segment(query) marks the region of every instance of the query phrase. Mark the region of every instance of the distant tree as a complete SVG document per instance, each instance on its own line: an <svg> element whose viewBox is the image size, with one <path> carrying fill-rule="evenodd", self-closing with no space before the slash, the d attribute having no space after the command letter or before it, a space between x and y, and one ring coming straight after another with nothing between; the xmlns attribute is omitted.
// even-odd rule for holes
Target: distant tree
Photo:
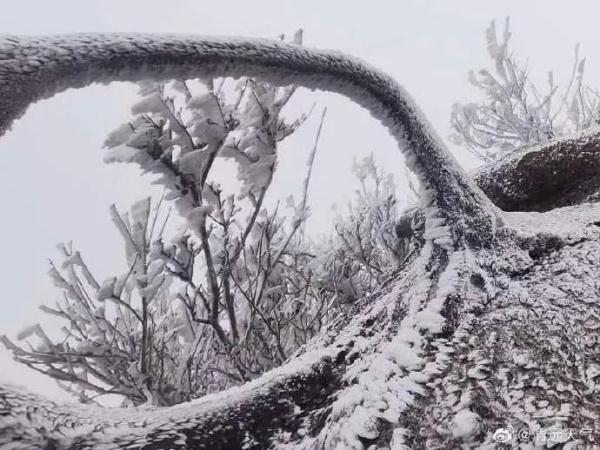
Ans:
<svg viewBox="0 0 600 450"><path fill-rule="evenodd" d="M411 241L411 232L403 236L396 228L404 221L412 221L410 215L402 216L403 206L399 204L396 194L397 190L392 174L385 173L372 154L359 161L354 161L353 170L359 186L348 205L347 211L338 213L334 220L334 234L321 242L313 252L321 256L317 260L319 269L318 273L325 289L331 292L337 300L343 303L352 303L365 296L373 294L385 279L403 263L409 252ZM414 186L410 184L415 194Z"/></svg>
<svg viewBox="0 0 600 450"><path fill-rule="evenodd" d="M495 160L508 152L525 145L542 143L559 136L579 132L599 123L600 119L600 93L584 83L585 59L579 56L579 44L575 46L574 62L568 84L562 89L556 84L553 72L549 71L547 77L547 86L543 89L530 77L527 62L520 61L514 54L509 45L511 34L507 17L502 35L499 40L494 21L485 32L487 51L492 60L494 70L481 69L476 73L470 70L468 78L470 83L481 91L483 97L480 101L454 105L451 113L452 141L465 146L485 162Z"/></svg>

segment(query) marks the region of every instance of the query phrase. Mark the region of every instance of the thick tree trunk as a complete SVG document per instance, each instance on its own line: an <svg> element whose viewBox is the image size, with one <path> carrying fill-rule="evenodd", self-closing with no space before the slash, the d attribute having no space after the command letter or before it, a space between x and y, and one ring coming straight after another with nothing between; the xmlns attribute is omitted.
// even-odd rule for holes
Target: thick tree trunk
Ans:
<svg viewBox="0 0 600 450"><path fill-rule="evenodd" d="M148 66L158 66L161 77L189 75L202 66L205 74L250 74L281 83L291 81L345 93L357 99L385 122L412 159L413 166L428 189L420 215L425 219L415 232L412 257L374 296L361 300L350 314L340 318L278 368L245 385L175 407L160 409L107 409L52 403L7 386L0 387L0 445L4 448L262 449L267 448L304 449L377 449L491 447L507 436L514 445L520 440L546 439L544 444L565 443L591 448L600 426L600 399L595 379L600 373L600 352L595 331L600 327L600 226L600 208L587 204L540 213L500 213L454 162L397 85L362 63L342 56L261 41L224 41L180 38L122 37L92 36L30 40L12 38L0 40L0 127L6 128L33 101L71 86L82 86L96 79L136 79L147 73ZM512 171L501 164L489 171L486 179L512 184L501 178L536 168L534 163L523 165ZM550 427L555 431L544 435L539 431Z"/></svg>

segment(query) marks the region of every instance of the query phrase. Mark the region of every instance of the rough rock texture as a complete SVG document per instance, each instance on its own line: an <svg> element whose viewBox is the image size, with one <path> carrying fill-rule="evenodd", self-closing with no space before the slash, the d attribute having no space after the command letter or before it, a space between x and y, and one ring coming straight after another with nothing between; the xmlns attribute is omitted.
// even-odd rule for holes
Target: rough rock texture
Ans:
<svg viewBox="0 0 600 450"><path fill-rule="evenodd" d="M477 286L489 286L484 302L474 301L470 292L464 293L454 315L458 324L448 344L454 350L445 371L431 385L427 400L417 404L409 421L409 448L506 448L535 443L541 448L597 448L600 440L600 354L597 331L600 326L600 248L599 205L584 204L543 213L515 213L506 215L508 245L499 243L495 251L480 260L484 279L470 278ZM501 443L496 430L509 430L510 436L504 447ZM460 427L456 420L467 412L470 426Z"/></svg>
<svg viewBox="0 0 600 450"><path fill-rule="evenodd" d="M424 121L408 97L394 81L358 61L336 53L318 52L266 41L219 40L190 37L79 35L48 38L0 38L0 126L3 130L34 101L71 87L81 87L93 81L130 80L156 75L159 79L196 75L253 75L282 84L292 82L343 93L358 101L386 124L410 158L426 187L410 260L373 296L360 300L351 314L339 318L280 367L243 386L168 409L112 409L54 404L10 386L0 386L0 449L266 449L402 449L495 448L499 445L592 448L600 442L600 352L596 335L600 322L600 204L583 204L544 212L499 212L462 171ZM486 172L516 199L534 197L518 175L538 167L532 162L522 166L516 160Z"/></svg>
<svg viewBox="0 0 600 450"><path fill-rule="evenodd" d="M506 211L546 211L558 207L600 200L598 193L600 189L600 133L596 130L579 137L552 141L543 145L523 148L512 153L496 163L486 166L475 174L475 180L479 186L497 206Z"/></svg>

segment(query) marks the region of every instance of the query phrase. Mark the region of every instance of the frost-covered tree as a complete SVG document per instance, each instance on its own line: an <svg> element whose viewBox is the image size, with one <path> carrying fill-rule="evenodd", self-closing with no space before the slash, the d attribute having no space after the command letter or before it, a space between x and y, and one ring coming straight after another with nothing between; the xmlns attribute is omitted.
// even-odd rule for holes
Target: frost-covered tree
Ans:
<svg viewBox="0 0 600 450"><path fill-rule="evenodd" d="M365 296L372 295L394 270L400 267L409 254L411 246L413 216L408 212L402 214L402 205L398 204L396 193L397 189L392 174L386 173L377 163L372 154L359 161L354 161L353 171L358 183L358 187L353 198L349 201L347 211L338 213L334 220L334 232L332 236L321 240L312 252L318 256L313 263L321 288L333 295L335 299L343 304L352 303Z"/></svg>
<svg viewBox="0 0 600 450"><path fill-rule="evenodd" d="M158 211L151 212L150 198L134 204L129 214L119 214L115 207L111 207L111 217L123 236L128 270L122 274L99 282L72 244L61 245L62 261L60 265L51 262L49 274L55 285L61 290L62 298L53 306L42 306L42 310L62 321L64 338L55 343L38 324L26 328L17 338L23 340L35 336L38 342L30 342L27 348L17 346L4 335L2 340L8 349L12 350L16 360L57 380L61 386L77 395L85 402L105 394L119 394L135 405L148 402L159 405L168 405L188 400L202 382L206 372L193 357L195 351L186 318L176 303L171 301L172 294L170 290L172 283L161 255L155 251L152 244L160 240L164 227L164 219L159 218ZM177 247L181 256L182 244Z"/></svg>
<svg viewBox="0 0 600 450"><path fill-rule="evenodd" d="M486 29L486 47L493 64L493 71L482 69L477 72L470 71L468 77L470 83L482 93L481 101L453 105L451 116L452 138L454 142L465 146L484 161L492 161L515 149L525 145L542 143L557 137L580 132L600 122L600 93L584 83L585 59L579 55L579 45L575 45L573 65L568 83L562 88L557 84L552 70L547 73L547 85L543 87L530 76L527 62L521 61L513 52L510 46L511 33L509 28L510 22L507 17L502 35L498 36L494 22Z"/></svg>
<svg viewBox="0 0 600 450"><path fill-rule="evenodd" d="M135 204L125 217L112 208L111 215L124 240L127 272L97 283L78 253L63 246L65 274L61 274L53 264L49 273L56 285L64 291L64 302L55 308L43 307L44 311L66 320L65 340L53 345L39 325L28 328L18 339L25 339L35 332L43 340L29 352L3 336L3 341L19 361L61 381L67 390L75 389L84 402L89 395L120 394L133 404L170 405L247 381L282 363L290 354L320 330L332 314L333 297L316 285L311 270L305 267L313 258L298 232L307 218L308 185L318 139L311 154L301 202L293 206L293 217L287 221L277 205L271 212L263 205L277 166L277 144L304 122L306 115L288 124L279 113L293 95L295 87L278 88L246 78L233 83L225 78L206 82L178 80L167 84L147 81L140 84L140 100L131 108L136 117L113 132L106 141L106 162L136 163L143 171L160 175L154 182L165 186L167 193L187 219L184 230L171 242L165 242L157 224L158 212L151 214L149 198ZM218 184L212 170L220 159L232 159L236 165L239 185L229 192ZM116 302L116 310L107 311L106 304ZM293 43L301 44L301 33L296 33Z"/></svg>
<svg viewBox="0 0 600 450"><path fill-rule="evenodd" d="M423 223L414 230L414 249L402 269L381 286L377 292L354 303L348 314L341 314L277 368L244 385L173 408L112 409L57 404L6 385L0 386L0 443L13 448L105 448L287 449L444 448L492 447L499 441L517 447L522 439L541 439L546 447L594 448L599 421L598 380L600 355L596 330L600 327L597 280L600 275L600 212L597 204L577 204L544 212L511 213L500 210L459 166L401 86L391 78L359 60L339 53L304 48L275 41L169 36L110 35L83 35L34 38L7 37L0 40L0 130L4 131L33 102L71 87L82 87L94 81L190 78L201 76L251 76L278 85L295 84L342 93L365 107L391 131L421 184L417 214ZM541 165L550 173L575 158L600 166L596 134L576 140L555 141L535 150L552 156ZM519 164L531 153L523 152L490 169L500 174L517 199L529 196L528 186L511 182L526 176L531 166ZM568 146L587 147L586 155L562 152ZM561 200L564 192L552 192L553 200Z"/></svg>
<svg viewBox="0 0 600 450"><path fill-rule="evenodd" d="M42 337L37 345L29 342L30 350L16 345L4 335L3 342L19 361L58 380L67 391L76 393L83 402L107 394L119 394L132 404L172 405L249 380L280 364L352 303L374 292L406 256L409 239L396 237L396 225L399 215L393 179L377 166L372 155L353 166L359 187L346 216L336 218L334 239L321 245L311 246L300 231L308 215L307 203L308 187L323 118L310 157L300 205L288 200L294 217L287 221L278 205L272 212L263 206L277 164L277 142L289 135L305 120L305 115L288 126L278 115L296 88L280 89L246 78L236 83L222 79L205 82L175 81L167 84L144 81L139 88L140 100L131 108L136 117L113 132L106 141L106 161L136 163L143 171L160 174L153 182L162 184L188 219L182 232L165 242L158 212L151 212L149 198L134 204L129 214L121 216L113 206L110 213L124 241L127 271L98 283L78 253L62 245L64 275L53 264L49 274L63 293L63 303L41 309L64 320L64 341L53 343L38 324L28 328L17 338ZM227 192L217 183L212 172L219 160L233 158L237 165L239 186Z"/></svg>

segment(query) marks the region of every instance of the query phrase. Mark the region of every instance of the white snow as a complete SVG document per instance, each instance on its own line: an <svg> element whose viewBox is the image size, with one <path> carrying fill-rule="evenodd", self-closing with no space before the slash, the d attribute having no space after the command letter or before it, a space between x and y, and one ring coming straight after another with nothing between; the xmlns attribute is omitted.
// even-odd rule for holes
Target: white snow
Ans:
<svg viewBox="0 0 600 450"><path fill-rule="evenodd" d="M479 421L479 416L475 413L467 409L462 409L454 415L452 433L455 438L465 440L474 435L478 431Z"/></svg>

